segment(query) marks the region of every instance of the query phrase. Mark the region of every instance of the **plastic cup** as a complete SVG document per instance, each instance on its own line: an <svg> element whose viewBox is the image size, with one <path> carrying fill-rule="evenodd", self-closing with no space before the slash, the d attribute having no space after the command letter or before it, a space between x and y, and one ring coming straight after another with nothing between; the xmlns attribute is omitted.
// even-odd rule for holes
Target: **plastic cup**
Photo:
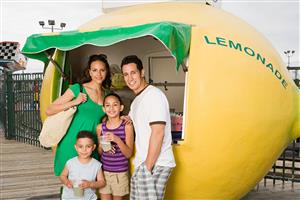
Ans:
<svg viewBox="0 0 300 200"><path fill-rule="evenodd" d="M79 185L81 184L81 180L74 180L73 183L73 188L74 196L79 197L83 197L84 193L84 189L80 188Z"/></svg>
<svg viewBox="0 0 300 200"><path fill-rule="evenodd" d="M104 152L108 152L107 151L111 150L112 146L111 148L111 142L110 141L106 141L105 136L100 136L100 141L99 139L102 148Z"/></svg>

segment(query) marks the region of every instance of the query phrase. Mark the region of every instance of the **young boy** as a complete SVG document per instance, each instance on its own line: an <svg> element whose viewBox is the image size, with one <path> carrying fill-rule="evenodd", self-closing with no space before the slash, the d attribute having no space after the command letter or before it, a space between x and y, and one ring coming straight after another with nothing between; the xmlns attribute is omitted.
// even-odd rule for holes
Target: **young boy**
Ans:
<svg viewBox="0 0 300 200"><path fill-rule="evenodd" d="M97 196L95 193L95 189L105 186L105 182L101 168L101 163L95 159L91 157L92 152L96 147L92 133L87 131L80 131L76 137L76 141L75 148L79 156L77 156L68 160L60 176L60 180L64 185L62 196L62 200L80 199L83 200L97 200ZM74 182L79 182L79 186Z"/></svg>

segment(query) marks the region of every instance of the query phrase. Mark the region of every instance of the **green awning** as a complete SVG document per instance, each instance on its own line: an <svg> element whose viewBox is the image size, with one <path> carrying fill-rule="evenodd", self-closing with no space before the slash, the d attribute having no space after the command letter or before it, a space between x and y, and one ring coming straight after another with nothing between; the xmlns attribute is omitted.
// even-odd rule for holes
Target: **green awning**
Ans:
<svg viewBox="0 0 300 200"><path fill-rule="evenodd" d="M44 62L49 61L44 51L53 52L53 50L58 49L64 51L68 51L87 44L98 46L108 46L125 40L147 36L152 36L162 42L164 45L176 59L178 69L183 60L189 53L191 33L191 26L186 24L171 22L159 22L155 23L152 23L135 26L125 27L116 27L104 28L94 31L88 32L72 31L55 33L46 35L44 34L36 34L29 36L21 52L27 56L27 57L40 60Z"/></svg>

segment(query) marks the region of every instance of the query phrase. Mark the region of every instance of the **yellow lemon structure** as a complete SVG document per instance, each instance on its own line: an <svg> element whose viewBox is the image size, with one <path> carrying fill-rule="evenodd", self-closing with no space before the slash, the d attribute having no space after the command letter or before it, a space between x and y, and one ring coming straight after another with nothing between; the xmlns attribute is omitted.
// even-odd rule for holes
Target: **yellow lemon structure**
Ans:
<svg viewBox="0 0 300 200"><path fill-rule="evenodd" d="M183 118L183 134L177 144L173 145L177 166L173 171L167 186L165 199L176 200L206 199L211 200L229 200L240 199L262 179L285 148L291 141L300 136L299 123L299 92L279 55L266 38L249 25L240 19L220 9L198 3L159 3L134 6L118 10L98 17L83 25L79 28L79 32L87 32L114 27L132 27L138 25L166 21L191 25L191 35L189 53L186 63L188 72L184 73L184 93L180 98L184 99ZM149 55L156 58L170 55L167 50L162 56L154 50L166 48L157 41L160 47L152 46L147 38L132 38L115 44L99 48L87 44L79 49L70 51L68 56L78 55L85 59L92 53L107 53L110 62L119 64L122 58L129 54L138 54L145 63L149 64ZM43 116L44 109L53 99L52 92L48 95L49 88L58 88L50 81L55 82L55 68L49 64L43 85L41 107ZM57 50L53 57L58 63L63 56L58 56L61 52ZM73 73L76 74L76 62L80 67L84 63L73 61ZM173 68L176 73L175 65L173 60Z"/></svg>

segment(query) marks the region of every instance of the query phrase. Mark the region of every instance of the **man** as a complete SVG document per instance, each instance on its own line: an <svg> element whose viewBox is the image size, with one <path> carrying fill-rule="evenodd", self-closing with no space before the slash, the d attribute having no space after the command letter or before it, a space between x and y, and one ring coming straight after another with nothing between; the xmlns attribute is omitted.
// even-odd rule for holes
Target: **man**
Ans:
<svg viewBox="0 0 300 200"><path fill-rule="evenodd" d="M131 181L131 187L130 200L140 200L144 199L159 200L163 199L166 185L172 170L175 166L175 162L171 144L172 141L170 123L169 105L166 97L162 91L154 86L150 85L145 81L143 65L140 59L134 55L125 57L122 61L121 66L124 79L127 85L136 95L134 100L131 105L129 115L132 119L136 135L135 143L136 149L136 154L134 162L135 169Z"/></svg>

